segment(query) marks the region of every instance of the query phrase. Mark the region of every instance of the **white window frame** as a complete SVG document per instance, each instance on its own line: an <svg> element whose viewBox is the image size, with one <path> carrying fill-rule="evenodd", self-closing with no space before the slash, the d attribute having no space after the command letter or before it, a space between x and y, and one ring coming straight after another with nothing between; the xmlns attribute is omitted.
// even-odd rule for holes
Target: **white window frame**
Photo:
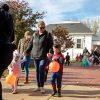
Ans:
<svg viewBox="0 0 100 100"><path fill-rule="evenodd" d="M76 41L76 46L75 47L78 49L82 49L83 47L83 39L81 38L77 38ZM78 40L81 40L80 43L78 43ZM80 46L79 48L77 45L79 44Z"/></svg>

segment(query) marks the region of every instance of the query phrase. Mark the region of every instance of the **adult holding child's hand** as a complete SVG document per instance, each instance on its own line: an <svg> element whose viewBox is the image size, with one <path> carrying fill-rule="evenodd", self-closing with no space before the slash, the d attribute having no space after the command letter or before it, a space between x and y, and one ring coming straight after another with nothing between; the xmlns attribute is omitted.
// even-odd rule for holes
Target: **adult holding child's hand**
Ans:
<svg viewBox="0 0 100 100"><path fill-rule="evenodd" d="M47 60L49 58L51 57L50 53L52 53L53 49L52 51L53 43L53 39L50 33L48 33L45 29L45 25L44 21L39 21L37 25L38 25L38 30L34 33L31 41L29 46L26 51L26 53L30 52L31 50L32 56L34 59L34 63L36 70L37 84L37 88L33 91L41 91L41 93L44 93L45 92L44 88L44 84L45 78L44 80L45 74L45 67ZM47 55L49 57L47 59Z"/></svg>
<svg viewBox="0 0 100 100"><path fill-rule="evenodd" d="M47 53L48 60L49 59L51 59L52 58L52 54L51 53Z"/></svg>

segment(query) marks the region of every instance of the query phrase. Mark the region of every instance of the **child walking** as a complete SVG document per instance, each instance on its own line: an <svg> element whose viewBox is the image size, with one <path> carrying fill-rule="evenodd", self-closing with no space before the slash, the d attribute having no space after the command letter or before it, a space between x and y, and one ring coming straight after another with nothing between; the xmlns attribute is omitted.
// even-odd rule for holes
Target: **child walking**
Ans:
<svg viewBox="0 0 100 100"><path fill-rule="evenodd" d="M9 73L9 75L14 75L16 78L16 80L14 84L10 86L12 86L12 93L15 94L17 93L17 82L21 73L21 66L20 68L22 62L23 63L24 62L26 58L25 57L21 60L19 60L19 55L16 49L13 54L13 59L11 63L8 67Z"/></svg>
<svg viewBox="0 0 100 100"><path fill-rule="evenodd" d="M82 66L86 68L92 65L92 64L89 60L88 56L85 52L82 60Z"/></svg>
<svg viewBox="0 0 100 100"><path fill-rule="evenodd" d="M61 46L59 44L55 44L53 47L54 54L52 58L52 61L57 61L59 63L60 67L58 71L56 72L52 72L51 75L51 84L53 89L53 93L50 95L54 96L57 92L58 93L58 97L61 97L61 92L62 78L63 70L64 58L62 54L61 53ZM57 86L56 87L56 85L57 85ZM56 90L56 88L57 88L57 89Z"/></svg>
<svg viewBox="0 0 100 100"><path fill-rule="evenodd" d="M68 65L69 67L70 61L70 56L68 52L67 53L67 54L65 58L65 66Z"/></svg>

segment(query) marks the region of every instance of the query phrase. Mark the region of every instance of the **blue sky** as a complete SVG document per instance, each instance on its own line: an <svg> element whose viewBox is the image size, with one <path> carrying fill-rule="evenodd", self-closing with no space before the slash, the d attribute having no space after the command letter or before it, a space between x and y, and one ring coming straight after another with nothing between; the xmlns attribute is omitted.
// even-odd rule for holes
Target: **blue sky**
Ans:
<svg viewBox="0 0 100 100"><path fill-rule="evenodd" d="M30 3L29 4L32 8L34 12L38 11L40 12L44 11L47 12L45 15L44 19L47 24L52 23L58 22L61 21L73 20L77 20L77 19L81 20L89 18L99 18L100 14L100 0L24 0Z"/></svg>

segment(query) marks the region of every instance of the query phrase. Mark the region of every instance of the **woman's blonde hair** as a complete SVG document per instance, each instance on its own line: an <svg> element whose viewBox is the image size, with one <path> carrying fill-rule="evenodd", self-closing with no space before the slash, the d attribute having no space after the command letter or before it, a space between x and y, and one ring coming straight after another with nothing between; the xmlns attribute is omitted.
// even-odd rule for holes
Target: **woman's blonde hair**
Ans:
<svg viewBox="0 0 100 100"><path fill-rule="evenodd" d="M24 36L27 36L32 34L28 31L27 30L24 34Z"/></svg>

